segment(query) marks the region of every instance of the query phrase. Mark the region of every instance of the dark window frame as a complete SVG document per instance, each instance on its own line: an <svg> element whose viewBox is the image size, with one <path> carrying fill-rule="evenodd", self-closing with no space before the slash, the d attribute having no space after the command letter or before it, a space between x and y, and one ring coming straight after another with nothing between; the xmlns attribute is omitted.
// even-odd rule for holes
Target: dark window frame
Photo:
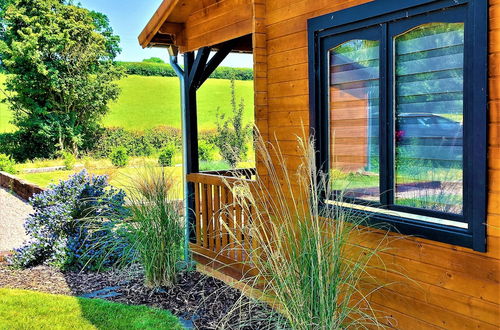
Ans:
<svg viewBox="0 0 500 330"><path fill-rule="evenodd" d="M393 130L383 128L394 121L388 119L392 114L392 98L393 68L386 63L392 63L392 54L388 53L389 25L405 24L405 21L421 20L429 15L433 16L446 15L447 11L463 11L465 16L464 73L464 217L468 224L466 229L414 220L380 213L367 214L372 224L387 223L400 233L466 247L486 253L487 168L488 90L488 0L376 0L375 1L308 20L309 83L310 103L310 130L315 139L315 146L318 151L317 166L322 173L329 173L329 124L328 117L329 107L325 104L328 93L328 78L325 74L325 59L328 49L324 46L332 37L339 37L343 34L353 34L364 29L375 28L381 31L380 49L381 55L389 54L380 59L380 115L381 119L380 156L388 159L383 160L385 165L392 164L390 145L393 137ZM380 166L381 188L390 186L391 182L383 182L389 178L394 178L391 166ZM414 214L427 215L420 210ZM336 207L324 203L323 207ZM436 213L432 211L432 216L436 217Z"/></svg>

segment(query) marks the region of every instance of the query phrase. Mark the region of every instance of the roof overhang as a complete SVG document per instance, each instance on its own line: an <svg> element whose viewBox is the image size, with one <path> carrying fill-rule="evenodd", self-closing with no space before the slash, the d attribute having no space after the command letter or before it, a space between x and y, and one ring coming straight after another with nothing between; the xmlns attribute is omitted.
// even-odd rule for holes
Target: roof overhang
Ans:
<svg viewBox="0 0 500 330"><path fill-rule="evenodd" d="M252 0L164 0L161 4L138 37L140 45L144 48L151 47L167 47L171 45L179 46L181 52L192 51L205 46L215 47L227 41L241 38L252 33L252 21L253 17ZM242 45L233 51L245 52L252 52L252 47L248 43L249 38L247 36L238 43ZM209 23L206 29L199 27L208 22Z"/></svg>

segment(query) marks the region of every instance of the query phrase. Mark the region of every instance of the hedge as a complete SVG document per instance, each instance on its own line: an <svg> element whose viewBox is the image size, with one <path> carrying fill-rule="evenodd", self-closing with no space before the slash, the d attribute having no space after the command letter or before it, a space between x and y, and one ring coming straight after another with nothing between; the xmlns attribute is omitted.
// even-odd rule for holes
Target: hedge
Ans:
<svg viewBox="0 0 500 330"><path fill-rule="evenodd" d="M128 74L132 75L153 76L172 77L176 77L175 71L173 69L169 64L146 62L117 62L117 64L125 69ZM253 80L253 70L249 68L218 67L211 75L210 78L219 79L229 79L233 78L236 80Z"/></svg>

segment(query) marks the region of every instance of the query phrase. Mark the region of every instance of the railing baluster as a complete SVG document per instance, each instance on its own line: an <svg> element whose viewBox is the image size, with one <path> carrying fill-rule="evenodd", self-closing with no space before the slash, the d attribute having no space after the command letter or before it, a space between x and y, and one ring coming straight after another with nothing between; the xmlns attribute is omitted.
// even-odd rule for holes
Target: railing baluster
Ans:
<svg viewBox="0 0 500 330"><path fill-rule="evenodd" d="M228 211L227 207L228 203L228 191L227 187L223 186L221 188L221 197L222 211L221 209L222 215L221 219L222 223L222 245L223 253L227 253L228 245L228 233L227 229L228 221Z"/></svg>
<svg viewBox="0 0 500 330"><path fill-rule="evenodd" d="M214 186L214 228L215 250L217 253L220 252L221 248L221 236L220 215L221 211L220 194L220 186Z"/></svg>
<svg viewBox="0 0 500 330"><path fill-rule="evenodd" d="M200 184L196 182L195 184L194 182L195 192L195 208L194 213L195 211L196 231L196 243L201 246L201 219L200 200L201 196L200 195L200 187L199 189Z"/></svg>
<svg viewBox="0 0 500 330"><path fill-rule="evenodd" d="M202 184L203 197L202 201L202 205L203 223L202 221L203 226L202 230L203 234L203 247L208 248L209 248L208 241L208 227L207 229L208 223L208 202L207 204L208 198L208 185L206 184Z"/></svg>

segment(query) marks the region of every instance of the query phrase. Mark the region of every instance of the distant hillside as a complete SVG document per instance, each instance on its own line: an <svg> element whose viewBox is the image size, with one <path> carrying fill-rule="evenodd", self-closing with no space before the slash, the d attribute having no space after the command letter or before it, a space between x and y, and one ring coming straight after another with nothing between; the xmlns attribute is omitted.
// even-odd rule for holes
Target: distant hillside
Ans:
<svg viewBox="0 0 500 330"><path fill-rule="evenodd" d="M111 110L104 120L104 125L110 127L114 126L128 129L139 130L145 129L160 125L180 127L180 91L178 78L172 77L163 77L130 75L119 82L122 89L122 93L118 101L111 105ZM230 80L218 79L209 79L198 92L198 109L200 129L208 129L215 128L215 120L218 106L221 112L228 112L230 108ZM253 81L236 81L236 91L238 102L243 98L246 106L245 121L250 123L253 119ZM12 131L14 127L10 125L11 115L6 104L0 102L0 132ZM6 75L0 75L0 84L4 83Z"/></svg>

